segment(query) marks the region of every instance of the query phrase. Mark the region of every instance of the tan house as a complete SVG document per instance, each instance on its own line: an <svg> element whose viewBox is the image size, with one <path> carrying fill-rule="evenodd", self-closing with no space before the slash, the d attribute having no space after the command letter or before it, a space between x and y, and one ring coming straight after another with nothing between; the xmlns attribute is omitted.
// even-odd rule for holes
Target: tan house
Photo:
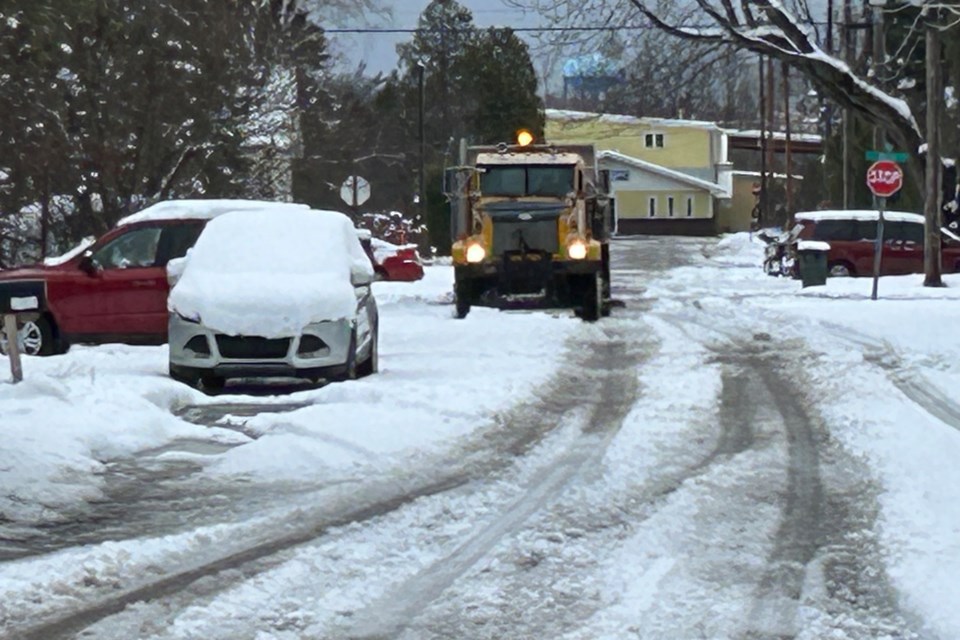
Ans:
<svg viewBox="0 0 960 640"><path fill-rule="evenodd" d="M713 122L651 118L560 110L546 110L545 134L546 142L565 143L592 143L598 149L599 168L609 170L616 231L620 234L656 234L711 235L731 226L724 221L724 212L729 210L733 191L732 165L727 161L727 134Z"/></svg>

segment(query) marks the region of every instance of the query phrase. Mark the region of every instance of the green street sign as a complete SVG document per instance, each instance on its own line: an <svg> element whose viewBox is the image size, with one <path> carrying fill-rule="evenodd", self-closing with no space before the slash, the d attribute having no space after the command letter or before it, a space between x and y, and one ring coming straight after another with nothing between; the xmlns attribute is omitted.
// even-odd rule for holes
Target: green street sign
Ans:
<svg viewBox="0 0 960 640"><path fill-rule="evenodd" d="M910 155L904 152L882 151L870 150L865 153L866 160L873 161L888 160L900 163L908 162Z"/></svg>

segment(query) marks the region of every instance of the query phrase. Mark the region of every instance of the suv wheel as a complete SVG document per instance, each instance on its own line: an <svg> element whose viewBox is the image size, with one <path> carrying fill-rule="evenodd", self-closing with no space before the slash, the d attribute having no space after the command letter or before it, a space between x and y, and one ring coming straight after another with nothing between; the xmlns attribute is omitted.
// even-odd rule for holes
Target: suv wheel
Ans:
<svg viewBox="0 0 960 640"><path fill-rule="evenodd" d="M58 347L52 322L45 315L33 320L18 322L18 333L17 338L21 354L44 356L56 354L61 351ZM7 337L0 326L0 353L7 355Z"/></svg>

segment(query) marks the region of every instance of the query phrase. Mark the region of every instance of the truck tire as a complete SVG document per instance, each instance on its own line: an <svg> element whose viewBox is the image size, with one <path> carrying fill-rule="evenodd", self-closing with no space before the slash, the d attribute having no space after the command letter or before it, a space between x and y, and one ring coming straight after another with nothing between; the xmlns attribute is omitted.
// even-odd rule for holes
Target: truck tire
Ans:
<svg viewBox="0 0 960 640"><path fill-rule="evenodd" d="M583 285L583 310L581 316L584 321L591 322L599 320L603 314L603 280L602 276L599 272L585 278Z"/></svg>
<svg viewBox="0 0 960 640"><path fill-rule="evenodd" d="M459 319L463 319L469 314L471 307L469 296L467 294L467 286L462 283L457 283L454 291L455 299L455 318Z"/></svg>

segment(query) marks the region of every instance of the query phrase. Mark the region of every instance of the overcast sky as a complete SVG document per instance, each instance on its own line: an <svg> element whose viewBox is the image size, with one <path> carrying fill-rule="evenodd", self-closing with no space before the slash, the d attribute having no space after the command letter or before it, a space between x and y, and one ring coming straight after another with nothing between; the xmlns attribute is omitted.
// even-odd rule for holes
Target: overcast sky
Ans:
<svg viewBox="0 0 960 640"><path fill-rule="evenodd" d="M373 75L380 71L387 73L397 66L396 44L412 39L412 34L330 34L331 43L336 51L343 54L343 66L351 69L362 63L366 64L368 74ZM482 27L495 26L527 27L540 25L544 19L538 15L505 5L501 0L457 0L464 6L472 11L475 25ZM372 26L395 28L415 28L420 14L428 4L429 0L388 0L382 3L392 9L393 19L381 21Z"/></svg>

